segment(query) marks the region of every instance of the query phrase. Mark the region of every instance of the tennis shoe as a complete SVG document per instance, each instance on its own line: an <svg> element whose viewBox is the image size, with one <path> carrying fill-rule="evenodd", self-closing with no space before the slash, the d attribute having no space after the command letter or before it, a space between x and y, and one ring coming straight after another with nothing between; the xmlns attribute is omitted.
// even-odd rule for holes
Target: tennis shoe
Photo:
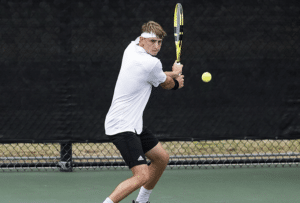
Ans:
<svg viewBox="0 0 300 203"><path fill-rule="evenodd" d="M132 203L140 203L134 200L133 201ZM146 203L150 203L148 200Z"/></svg>

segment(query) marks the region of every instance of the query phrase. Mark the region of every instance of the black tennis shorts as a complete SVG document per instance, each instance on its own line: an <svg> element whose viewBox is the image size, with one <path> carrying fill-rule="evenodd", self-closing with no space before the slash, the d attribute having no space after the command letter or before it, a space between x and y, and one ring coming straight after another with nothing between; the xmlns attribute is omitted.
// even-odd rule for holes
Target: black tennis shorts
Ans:
<svg viewBox="0 0 300 203"><path fill-rule="evenodd" d="M120 152L125 162L129 167L130 169L135 166L143 164L147 164L145 154L157 145L159 141L158 140L151 131L146 128L143 128L142 134L138 135L137 133L131 132L125 132L110 136L108 136L110 140L117 148Z"/></svg>

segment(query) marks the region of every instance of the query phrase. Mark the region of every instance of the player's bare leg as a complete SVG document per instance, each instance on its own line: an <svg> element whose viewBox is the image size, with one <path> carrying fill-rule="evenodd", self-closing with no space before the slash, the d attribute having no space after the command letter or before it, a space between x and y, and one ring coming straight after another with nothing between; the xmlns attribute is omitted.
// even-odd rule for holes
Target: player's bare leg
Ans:
<svg viewBox="0 0 300 203"><path fill-rule="evenodd" d="M167 152L165 151L160 143L158 143L155 147L145 154L146 156L151 162L150 166L148 167L149 175L149 179L143 186L144 188L148 190L152 190L155 186L159 180L163 173L169 161L169 156Z"/></svg>
<svg viewBox="0 0 300 203"><path fill-rule="evenodd" d="M117 186L113 192L109 197L114 203L118 203L130 194L142 186L147 182L149 181L149 167L145 164L141 165L139 165L132 168L131 169L133 173L133 176L130 178L124 181Z"/></svg>

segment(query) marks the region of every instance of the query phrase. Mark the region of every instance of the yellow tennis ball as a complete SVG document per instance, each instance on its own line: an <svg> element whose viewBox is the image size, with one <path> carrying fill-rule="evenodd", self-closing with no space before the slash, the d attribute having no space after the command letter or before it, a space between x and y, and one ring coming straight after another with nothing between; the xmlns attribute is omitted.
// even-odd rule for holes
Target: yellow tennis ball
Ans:
<svg viewBox="0 0 300 203"><path fill-rule="evenodd" d="M204 72L202 75L202 80L205 82L209 82L212 78L211 74L208 72Z"/></svg>

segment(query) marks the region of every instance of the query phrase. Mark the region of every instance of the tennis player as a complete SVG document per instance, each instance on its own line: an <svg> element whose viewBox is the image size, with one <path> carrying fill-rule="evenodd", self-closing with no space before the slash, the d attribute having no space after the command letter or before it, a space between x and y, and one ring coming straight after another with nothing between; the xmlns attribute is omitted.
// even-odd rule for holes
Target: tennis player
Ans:
<svg viewBox="0 0 300 203"><path fill-rule="evenodd" d="M105 132L120 152L123 158L133 173L132 177L120 183L110 195L103 203L118 203L134 191L140 188L138 196L135 203L145 203L149 202L149 197L153 189L163 173L169 161L169 156L152 132L143 125L143 112L151 94L152 86L157 87L160 85L163 89L170 90L181 89L184 85L184 76L181 74L183 65L179 65L175 62L172 67L172 71L168 72L163 72L161 61L155 57L161 49L163 39L167 34L160 25L152 20L142 25L142 34L125 49L119 74L116 84L111 105L105 120ZM146 157L152 162L148 167Z"/></svg>

